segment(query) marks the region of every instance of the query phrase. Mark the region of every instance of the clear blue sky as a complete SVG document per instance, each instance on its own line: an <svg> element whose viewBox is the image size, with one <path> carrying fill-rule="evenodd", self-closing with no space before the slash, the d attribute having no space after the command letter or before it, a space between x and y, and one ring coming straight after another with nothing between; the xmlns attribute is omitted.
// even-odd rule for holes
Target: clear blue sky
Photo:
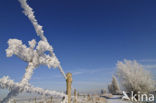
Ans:
<svg viewBox="0 0 156 103"><path fill-rule="evenodd" d="M44 28L45 34L51 44L53 45L56 55L59 59L65 72L73 72L73 83L74 87L83 90L87 90L100 88L104 88L111 79L112 74L115 72L116 62L119 60L128 59L133 60L133 59L137 60L156 75L156 6L156 0L65 0L29 0L30 6L34 9L36 17L39 22ZM8 46L6 41L10 38L15 38L23 40L26 45L28 41L34 38L38 41L40 37L37 37L34 29L32 25L29 20L25 17L19 4L17 0L0 0L0 77L8 75L17 82L20 81L25 72L25 68L27 64L16 57L6 58L5 50ZM54 69L49 70L46 66L41 66L40 68L36 69L31 81L30 81L33 85L49 89L65 89L65 82L63 78L57 69L53 70Z"/></svg>

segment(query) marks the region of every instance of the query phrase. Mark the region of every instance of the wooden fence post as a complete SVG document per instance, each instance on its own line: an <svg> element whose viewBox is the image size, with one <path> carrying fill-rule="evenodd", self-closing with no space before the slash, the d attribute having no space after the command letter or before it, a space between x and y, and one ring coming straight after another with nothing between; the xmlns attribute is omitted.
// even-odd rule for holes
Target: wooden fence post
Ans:
<svg viewBox="0 0 156 103"><path fill-rule="evenodd" d="M90 94L88 94L88 101L92 100L91 99Z"/></svg>
<svg viewBox="0 0 156 103"><path fill-rule="evenodd" d="M14 103L16 103L16 100L14 98Z"/></svg>
<svg viewBox="0 0 156 103"><path fill-rule="evenodd" d="M53 97L51 95L51 103L52 103L52 101Z"/></svg>
<svg viewBox="0 0 156 103"><path fill-rule="evenodd" d="M74 103L77 103L77 96L76 89L74 89Z"/></svg>
<svg viewBox="0 0 156 103"><path fill-rule="evenodd" d="M71 73L67 73L66 75L67 77L66 81L67 87L66 93L68 96L68 103L71 103L71 91L72 79L72 74Z"/></svg>
<svg viewBox="0 0 156 103"><path fill-rule="evenodd" d="M37 103L37 100L35 96L35 103Z"/></svg>

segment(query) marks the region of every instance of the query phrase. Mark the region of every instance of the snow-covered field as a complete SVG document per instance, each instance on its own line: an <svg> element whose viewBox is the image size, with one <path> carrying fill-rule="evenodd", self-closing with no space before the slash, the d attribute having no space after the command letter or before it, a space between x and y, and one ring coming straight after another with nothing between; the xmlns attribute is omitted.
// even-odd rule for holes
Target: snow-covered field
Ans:
<svg viewBox="0 0 156 103"><path fill-rule="evenodd" d="M78 102L76 103L132 103L127 101L123 101L119 98L118 97L120 96L113 96L113 97L109 99L103 98L105 97L95 96L91 96L89 99L88 96L81 96L77 98ZM27 99L29 98L25 99L18 99L10 101L10 103L61 103L61 102L63 98L58 97L57 99L57 97L53 98L49 97L42 97L38 98L34 99L36 98L31 98ZM72 98L72 103L74 103L74 101Z"/></svg>
<svg viewBox="0 0 156 103"><path fill-rule="evenodd" d="M124 101L120 100L122 99L107 99L107 103L130 103L132 102Z"/></svg>
<svg viewBox="0 0 156 103"><path fill-rule="evenodd" d="M123 101L120 97L122 96L113 96L112 98L108 99L107 98L107 103L133 103L128 101Z"/></svg>

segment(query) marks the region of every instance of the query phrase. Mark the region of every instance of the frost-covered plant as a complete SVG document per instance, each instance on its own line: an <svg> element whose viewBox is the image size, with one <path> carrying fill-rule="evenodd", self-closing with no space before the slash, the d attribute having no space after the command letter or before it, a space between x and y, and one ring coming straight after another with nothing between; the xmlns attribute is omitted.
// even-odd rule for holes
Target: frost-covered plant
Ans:
<svg viewBox="0 0 156 103"><path fill-rule="evenodd" d="M21 42L23 41L16 39L9 39L8 43L9 45L8 49L6 49L6 53L8 57L12 57L10 56L15 55L21 59L26 62L28 62L28 65L26 69L26 72L21 82L24 84L28 84L28 82L30 79L33 73L33 70L39 66L40 65L46 65L50 68L54 68L58 67L59 63L58 58L57 60L56 56L51 56L44 53L44 52L49 51L53 51L52 47L46 42L41 40L41 42L40 40L38 44L36 47L36 42L35 40L29 41L29 47L28 47Z"/></svg>
<svg viewBox="0 0 156 103"><path fill-rule="evenodd" d="M10 91L6 97L0 102L3 103L8 103L10 99L18 95L19 93L24 92L34 92L43 95L57 95L66 97L67 96L63 93L60 93L55 91L45 90L41 88L35 87L29 84L29 80L31 79L33 72L37 67L41 65L45 65L49 67L50 68L58 68L66 80L66 76L61 66L59 61L55 55L55 54L52 47L49 43L47 39L44 35L44 31L42 30L42 26L38 24L38 23L34 15L33 9L27 4L27 0L17 0L20 2L21 6L24 10L24 14L26 15L33 25L37 34L41 39L38 43L34 39L28 42L29 46L24 45L21 40L15 39L9 39L8 42L9 47L6 50L7 57L10 57L14 55L18 57L22 60L28 63L28 65L26 69L26 71L21 81L17 83L16 83L7 76L4 76L4 77L0 79L0 88L5 88L10 90ZM46 54L46 53L48 50L49 54ZM66 98L64 102L66 102Z"/></svg>
<svg viewBox="0 0 156 103"><path fill-rule="evenodd" d="M118 94L120 92L120 88L117 80L115 76L113 76L112 79L112 83L108 85L108 89L111 94Z"/></svg>
<svg viewBox="0 0 156 103"><path fill-rule="evenodd" d="M152 78L151 73L146 70L145 70L141 64L137 63L137 61L133 60L135 61L127 60L122 61L124 62L118 61L117 64L117 77L119 78L121 86L123 87L125 91L130 93L132 91L135 93L141 92L142 93L146 93L153 92L155 87L155 82Z"/></svg>

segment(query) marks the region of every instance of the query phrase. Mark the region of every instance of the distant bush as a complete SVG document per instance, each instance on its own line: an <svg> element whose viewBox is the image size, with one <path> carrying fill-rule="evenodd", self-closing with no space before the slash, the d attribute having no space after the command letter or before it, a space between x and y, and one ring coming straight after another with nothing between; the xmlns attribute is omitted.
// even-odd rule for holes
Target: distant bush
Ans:
<svg viewBox="0 0 156 103"><path fill-rule="evenodd" d="M100 95L106 94L107 92L107 90L106 89L102 89Z"/></svg>
<svg viewBox="0 0 156 103"><path fill-rule="evenodd" d="M152 78L150 73L144 69L142 65L137 63L134 59L134 61L127 60L124 60L124 62L119 61L117 64L117 77L119 78L121 86L125 89L125 91L130 93L132 90L134 93L138 93L138 91L142 93L149 93L154 91L155 86L155 82Z"/></svg>
<svg viewBox="0 0 156 103"><path fill-rule="evenodd" d="M115 76L114 77L113 75L112 82L109 86L108 84L108 89L110 93L115 94L119 94L120 89L119 86L118 82Z"/></svg>

